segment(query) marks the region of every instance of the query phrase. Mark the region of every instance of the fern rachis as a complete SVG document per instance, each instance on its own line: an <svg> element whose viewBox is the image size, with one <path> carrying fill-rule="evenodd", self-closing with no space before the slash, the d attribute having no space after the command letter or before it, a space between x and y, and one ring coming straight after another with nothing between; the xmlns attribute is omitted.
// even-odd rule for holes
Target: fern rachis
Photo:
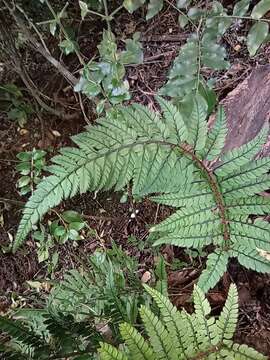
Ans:
<svg viewBox="0 0 270 360"><path fill-rule="evenodd" d="M163 116L137 104L126 107L119 107L98 122L97 126L90 127L86 132L72 137L78 148L63 148L58 156L52 159L53 164L50 168L52 175L42 181L26 205L14 245L14 250L21 244L34 224L51 208L58 205L62 200L87 191L95 191L113 188L120 190L132 180L134 194L145 196L158 203L176 207L178 210L168 218L150 230L160 233L160 237L156 244L168 243L179 246L198 248L211 244L215 244L216 250L210 255L199 282L200 287L205 291L214 286L225 271L229 257L237 257L242 265L257 271L270 272L270 263L259 255L258 249L269 250L270 226L267 222L262 220L253 222L247 218L249 214L264 214L270 211L270 201L256 194L269 188L270 179L267 173L269 166L269 158L253 160L267 138L268 128L263 128L256 138L241 147L220 155L224 145L226 134L226 123L224 111L220 108L213 128L207 134L206 105L201 97L196 97L189 118L176 107L162 98L158 98Z"/></svg>

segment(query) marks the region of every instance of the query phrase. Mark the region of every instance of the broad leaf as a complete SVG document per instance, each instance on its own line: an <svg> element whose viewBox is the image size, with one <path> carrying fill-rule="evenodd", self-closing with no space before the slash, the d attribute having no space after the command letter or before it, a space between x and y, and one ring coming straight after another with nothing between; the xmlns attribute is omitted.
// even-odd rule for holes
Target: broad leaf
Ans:
<svg viewBox="0 0 270 360"><path fill-rule="evenodd" d="M255 19L259 19L263 17L270 9L270 1L268 0L261 0L253 9L251 15L251 17Z"/></svg>
<svg viewBox="0 0 270 360"><path fill-rule="evenodd" d="M247 37L247 45L250 56L254 56L258 50L261 45L267 37L269 29L269 27L268 23L264 22L256 22L251 28Z"/></svg>

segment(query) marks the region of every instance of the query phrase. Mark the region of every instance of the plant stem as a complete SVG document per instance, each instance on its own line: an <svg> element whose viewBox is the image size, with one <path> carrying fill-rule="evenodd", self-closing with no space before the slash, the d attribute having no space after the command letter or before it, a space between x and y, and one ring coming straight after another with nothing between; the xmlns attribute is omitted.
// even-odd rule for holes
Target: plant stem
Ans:
<svg viewBox="0 0 270 360"><path fill-rule="evenodd" d="M105 18L107 23L108 31L112 32L111 31L111 26L110 21L111 21L108 11L107 0L103 0L104 9L105 13Z"/></svg>
<svg viewBox="0 0 270 360"><path fill-rule="evenodd" d="M89 10L88 8L88 13L98 16L105 20L106 16L103 15L103 14L96 12L92 10Z"/></svg>
<svg viewBox="0 0 270 360"><path fill-rule="evenodd" d="M21 207L22 206L26 205L25 204L24 202L12 199L4 198L5 197L0 197L0 202L3 203L8 203L16 205Z"/></svg>
<svg viewBox="0 0 270 360"><path fill-rule="evenodd" d="M200 80L201 63L201 47L200 30L202 22L202 19L200 19L199 25L197 29L198 45L198 62L197 77L196 92L198 92Z"/></svg>
<svg viewBox="0 0 270 360"><path fill-rule="evenodd" d="M45 0L45 2L52 14L55 20L59 26L65 37L68 41L72 41L72 40L69 36L61 22L60 18L59 18L50 4L48 0ZM85 64L84 61L81 56L79 52L76 48L76 45L75 47L75 53L78 58L79 61L82 66L86 65ZM64 7L61 11L61 13L63 13L69 4L67 2Z"/></svg>
<svg viewBox="0 0 270 360"><path fill-rule="evenodd" d="M120 10L124 7L123 4L121 5L112 12L109 17L112 19Z"/></svg>

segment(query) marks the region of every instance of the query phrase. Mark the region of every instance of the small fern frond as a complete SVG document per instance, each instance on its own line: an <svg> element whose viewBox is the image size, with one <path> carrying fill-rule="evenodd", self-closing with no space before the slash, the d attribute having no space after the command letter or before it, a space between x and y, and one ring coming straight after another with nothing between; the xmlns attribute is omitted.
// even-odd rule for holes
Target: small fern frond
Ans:
<svg viewBox="0 0 270 360"><path fill-rule="evenodd" d="M140 310L140 314L150 341L156 355L156 358L162 360L177 360L177 355L174 350L175 344L171 338L169 333L161 321L157 316L153 314L153 312L143 305Z"/></svg>
<svg viewBox="0 0 270 360"><path fill-rule="evenodd" d="M266 197L256 195L247 198L243 198L227 200L226 203L226 207L229 211L231 217L234 217L238 215L247 215L254 214L261 215L268 214L270 211L270 199ZM266 230L267 228L267 224L268 224L265 220L262 225L262 229Z"/></svg>
<svg viewBox="0 0 270 360"><path fill-rule="evenodd" d="M127 323L124 323L120 325L120 332L122 337L126 344L129 351L130 358L133 360L155 360L155 355L152 349L147 342L137 330L131 325Z"/></svg>
<svg viewBox="0 0 270 360"><path fill-rule="evenodd" d="M266 360L266 357L245 345L240 345L233 343L232 339L235 331L238 314L238 299L237 290L235 285L230 286L228 297L223 310L217 320L210 316L211 309L210 305L203 292L199 287L195 286L193 294L195 311L191 316L185 310L178 312L169 299L161 294L145 285L146 291L152 296L160 311L160 319L144 306L140 309L144 326L149 339L145 341L135 328L128 324L121 325L121 331L124 342L123 347L122 356L126 356L130 360L156 360L160 359L169 360L173 359L182 360L209 359L209 360L222 359ZM107 357L102 357L101 360L118 359L122 360L116 349L109 345L106 353ZM103 349L99 350L102 355ZM108 353L112 355L108 358Z"/></svg>
<svg viewBox="0 0 270 360"><path fill-rule="evenodd" d="M214 287L215 285L223 275L226 272L229 259L229 255L228 252L222 251L221 249L217 249L217 250L209 255L206 264L206 268L202 273L200 277L198 282L198 286L206 293L210 289Z"/></svg>
<svg viewBox="0 0 270 360"><path fill-rule="evenodd" d="M198 343L202 346L211 345L212 341L212 329L215 323L215 319L213 317L207 318L211 311L210 305L203 292L198 286L195 286L193 294L196 320L195 319L196 327L196 335Z"/></svg>
<svg viewBox="0 0 270 360"><path fill-rule="evenodd" d="M101 360L129 360L127 356L121 351L118 350L113 346L109 344L104 343L100 343L100 347L98 351Z"/></svg>
<svg viewBox="0 0 270 360"><path fill-rule="evenodd" d="M203 158L210 161L215 160L220 154L224 146L227 133L227 129L226 122L225 112L223 107L219 107L217 113L215 122L212 128L209 132L203 153Z"/></svg>
<svg viewBox="0 0 270 360"><path fill-rule="evenodd" d="M218 319L217 320L214 328L214 332L213 336L215 337L215 343L217 344L226 340L231 340L234 334L236 327L238 316L238 298L236 285L232 284L229 289L228 296L222 311Z"/></svg>

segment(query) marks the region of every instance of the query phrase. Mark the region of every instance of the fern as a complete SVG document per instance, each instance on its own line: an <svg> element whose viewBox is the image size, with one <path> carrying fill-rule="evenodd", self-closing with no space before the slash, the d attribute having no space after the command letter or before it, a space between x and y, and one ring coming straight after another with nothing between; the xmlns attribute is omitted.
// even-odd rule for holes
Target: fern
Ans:
<svg viewBox="0 0 270 360"><path fill-rule="evenodd" d="M264 220L250 221L249 214L262 215L270 211L270 201L257 194L269 188L270 178L268 174L269 158L253 159L267 139L268 127L264 127L254 139L238 148L223 154L222 150L226 135L226 123L224 111L220 108L213 128L207 134L207 107L205 101L199 96L195 96L189 117L167 101L159 97L157 99L161 107L162 115L151 111L146 107L137 104L125 107L119 107L107 114L107 117L99 120L97 126L89 127L87 131L72 138L79 148L63 148L57 156L52 159L53 164L50 168L52 175L42 181L26 205L13 247L14 251L20 246L34 225L51 208L58 205L61 201L80 193L111 189L120 190L132 180L133 193L140 196L149 196L152 201L177 208L176 212L159 224L150 229L160 236L154 245L169 244L191 248L201 248L212 243L216 249L210 254L199 282L200 286L205 293L215 285L226 270L227 264L231 257L236 257L243 266L261 272L270 272L270 262L259 255L259 249L269 250L270 225Z"/></svg>
<svg viewBox="0 0 270 360"><path fill-rule="evenodd" d="M143 301L143 293L139 277L136 277L138 266L134 260L126 255L118 248L115 245L112 250L107 250L106 252L96 251L89 259L89 266L82 270L77 270L73 269L66 274L63 281L56 285L49 296L49 301L50 308L65 315L72 314L78 322L93 317L109 323L118 330L117 326L119 322L126 321L132 323L136 321L138 314L138 307Z"/></svg>
<svg viewBox="0 0 270 360"><path fill-rule="evenodd" d="M72 353L90 358L94 358L99 342L113 335L115 345L121 337L118 324L124 321L130 324L137 323L139 306L149 301L149 295L145 292L138 275L138 265L132 258L128 256L119 248L114 243L112 248L102 252L97 250L89 259L89 265L85 264L84 269L69 271L63 280L55 284L43 308L33 309L16 309L10 318L0 316L0 333L4 334L0 339L0 352L3 351L7 359L51 359L74 358L66 355Z"/></svg>
<svg viewBox="0 0 270 360"><path fill-rule="evenodd" d="M121 332L124 343L124 350L119 350L111 345L101 343L99 351L101 360L113 359L116 360L149 360L164 359L168 360L177 359L188 359L192 360L199 359L225 359L262 360L267 358L255 350L245 345L234 344L232 340L236 326L238 314L238 299L237 290L235 285L231 285L226 303L220 316L216 319L210 316L211 307L208 301L199 287L195 287L194 292L194 299L195 313L191 315L184 311L180 312L170 303L169 299L157 291L145 285L146 291L152 296L160 311L159 319L151 310L144 307L141 308L141 316L148 338L146 341L135 328L128 324L121 324ZM187 322L191 325L187 327Z"/></svg>

